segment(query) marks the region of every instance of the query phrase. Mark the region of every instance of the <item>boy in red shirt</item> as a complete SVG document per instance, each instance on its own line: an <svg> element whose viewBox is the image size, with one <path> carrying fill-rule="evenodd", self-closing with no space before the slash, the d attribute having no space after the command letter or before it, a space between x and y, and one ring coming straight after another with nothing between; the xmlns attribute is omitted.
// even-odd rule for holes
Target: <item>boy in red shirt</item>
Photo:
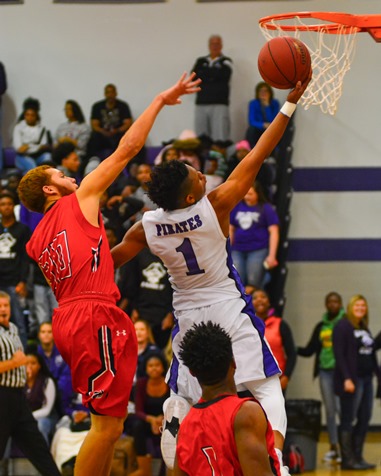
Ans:
<svg viewBox="0 0 381 476"><path fill-rule="evenodd" d="M202 396L199 402L193 406L181 424L178 436L175 466L175 476L191 476L211 474L229 476L267 476L280 474L279 462L274 449L274 439L272 429L261 406L252 398L241 399L237 395L234 380L235 364L230 336L218 325L209 321L205 323L195 324L185 335L180 345L180 358L197 379L202 389Z"/></svg>

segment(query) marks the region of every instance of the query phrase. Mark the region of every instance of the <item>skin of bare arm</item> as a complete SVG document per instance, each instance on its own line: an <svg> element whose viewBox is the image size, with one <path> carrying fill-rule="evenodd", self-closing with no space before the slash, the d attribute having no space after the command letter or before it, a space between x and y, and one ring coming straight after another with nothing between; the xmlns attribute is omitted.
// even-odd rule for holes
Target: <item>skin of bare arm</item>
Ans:
<svg viewBox="0 0 381 476"><path fill-rule="evenodd" d="M145 235L144 229L141 220L131 227L125 235L121 243L112 248L111 252L114 263L115 268L119 267L130 260L140 252L143 248L148 246Z"/></svg>
<svg viewBox="0 0 381 476"><path fill-rule="evenodd" d="M250 401L246 401L241 407L237 413L234 424L234 431L239 461L244 476L273 476L270 464L266 440L266 433L268 424L263 411L258 403Z"/></svg>
<svg viewBox="0 0 381 476"><path fill-rule="evenodd" d="M147 108L131 126L122 138L115 152L99 164L97 168L83 179L81 185L76 192L82 213L90 223L96 226L98 225L98 221L99 199L102 194L112 183L123 170L131 159L134 158L143 146L157 116L161 110L166 105L175 105L181 103L181 96L187 94L193 94L199 90L200 80L195 79L194 73L188 76L185 72L175 85L157 95Z"/></svg>
<svg viewBox="0 0 381 476"><path fill-rule="evenodd" d="M279 241L279 226L277 225L272 225L268 228L269 234L269 253L266 259L269 269L275 267L278 263L276 259Z"/></svg>

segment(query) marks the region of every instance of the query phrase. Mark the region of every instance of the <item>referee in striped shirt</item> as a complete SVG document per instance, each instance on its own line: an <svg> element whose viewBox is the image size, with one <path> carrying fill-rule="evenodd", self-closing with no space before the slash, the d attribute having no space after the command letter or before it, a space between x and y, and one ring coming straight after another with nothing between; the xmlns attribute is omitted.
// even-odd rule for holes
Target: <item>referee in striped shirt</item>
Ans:
<svg viewBox="0 0 381 476"><path fill-rule="evenodd" d="M0 459L3 458L8 439L11 437L17 446L33 464L42 476L60 476L60 472L57 467L46 443L29 408L25 395L24 389L26 382L26 373L25 368L26 358L17 328L10 320L11 311L10 296L6 293L0 290Z"/></svg>

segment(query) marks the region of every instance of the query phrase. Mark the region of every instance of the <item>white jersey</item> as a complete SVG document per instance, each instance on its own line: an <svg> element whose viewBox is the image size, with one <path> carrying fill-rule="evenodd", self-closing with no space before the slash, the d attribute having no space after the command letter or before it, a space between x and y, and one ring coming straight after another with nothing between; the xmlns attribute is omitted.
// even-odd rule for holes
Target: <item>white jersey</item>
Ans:
<svg viewBox="0 0 381 476"><path fill-rule="evenodd" d="M251 297L244 293L244 288L231 259L229 241L223 234L215 212L206 195L198 203L184 209L166 212L162 209L145 212L142 221L147 241L152 252L161 258L168 270L173 290L173 306L176 319L172 334L173 359L166 379L172 391L193 403L197 402L201 395L201 388L179 357L179 346L185 334L193 325L210 320L219 324L231 337L234 355L237 366L235 374L235 382L242 389L255 388L255 394L261 402L263 385L268 386L268 378L280 374L278 365L264 336L264 322L255 315ZM270 408L269 415L277 430L282 427L278 424L278 412L273 419L273 412ZM272 380L281 396L279 378ZM283 411L281 420L285 421L284 405L278 405Z"/></svg>
<svg viewBox="0 0 381 476"><path fill-rule="evenodd" d="M144 213L142 221L148 245L152 253L160 257L167 269L170 276L170 281L174 291L173 300L173 306L176 311L188 310L218 303L230 299L239 298L242 294L242 286L237 272L232 264L229 241L224 235L219 224L216 214L208 198L204 196L199 202L187 208L173 211L165 211L161 208Z"/></svg>

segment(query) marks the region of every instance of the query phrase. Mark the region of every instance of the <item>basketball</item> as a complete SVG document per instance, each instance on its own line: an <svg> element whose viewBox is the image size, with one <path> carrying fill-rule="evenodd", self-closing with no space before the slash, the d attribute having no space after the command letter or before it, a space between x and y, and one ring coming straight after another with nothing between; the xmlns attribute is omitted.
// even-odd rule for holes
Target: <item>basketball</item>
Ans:
<svg viewBox="0 0 381 476"><path fill-rule="evenodd" d="M302 82L307 79L311 66L311 58L307 46L301 41L293 37L276 37L267 42L260 51L258 58L258 69L263 80L275 88L280 89L293 89L299 80Z"/></svg>

